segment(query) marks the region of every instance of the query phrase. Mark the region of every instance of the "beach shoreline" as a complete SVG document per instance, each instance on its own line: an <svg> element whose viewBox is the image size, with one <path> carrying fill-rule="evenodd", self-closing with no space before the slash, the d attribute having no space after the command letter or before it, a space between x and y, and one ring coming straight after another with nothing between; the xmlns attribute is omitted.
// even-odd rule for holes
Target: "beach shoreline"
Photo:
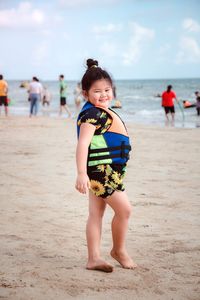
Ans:
<svg viewBox="0 0 200 300"><path fill-rule="evenodd" d="M0 168L1 174L0 193L1 197L0 224L0 298L12 300L81 299L85 300L94 299L146 299L151 300L164 299L197 300L200 293L199 281L200 273L199 254L200 250L199 239L199 150L198 143L199 133L197 128L180 128L142 125L129 122L127 124L133 147L125 181L125 186L133 208L127 239L127 247L131 256L138 265L137 270L124 270L109 255L112 243L110 225L113 213L108 207L104 220L102 242L102 256L114 266L114 273L108 274L86 270L87 249L85 237L85 229L88 207L87 196L80 195L74 188L76 175L75 160L76 134L76 125L74 119L59 118L16 116L11 115L7 118L0 115Z"/></svg>
<svg viewBox="0 0 200 300"><path fill-rule="evenodd" d="M160 126L165 127L165 115L163 107L161 107L161 98L156 95L161 94L168 84L172 84L176 93L178 99L181 105L183 104L182 100L187 100L193 103L196 101L194 91L198 90L200 82L199 78L189 79L173 79L140 80L115 80L115 84L117 93L117 99L122 103L122 109L117 109L116 111L122 118L124 120L144 125ZM27 90L20 87L21 82L18 80L8 80L9 87L9 91L8 95L11 100L9 108L11 115L29 115L30 105L28 98ZM193 128L200 127L200 119L197 115L195 107L183 110L175 101L175 127ZM42 80L41 82L43 86L47 87L51 97L50 107L44 108L40 102L39 111L40 116L49 114L52 117L57 117L59 110L59 105L60 101L59 96L59 85L57 80L49 81ZM77 81L71 81L66 79L67 85L67 103L74 117L77 114L74 91L77 85ZM114 101L110 104L114 106ZM80 104L83 105L84 101Z"/></svg>

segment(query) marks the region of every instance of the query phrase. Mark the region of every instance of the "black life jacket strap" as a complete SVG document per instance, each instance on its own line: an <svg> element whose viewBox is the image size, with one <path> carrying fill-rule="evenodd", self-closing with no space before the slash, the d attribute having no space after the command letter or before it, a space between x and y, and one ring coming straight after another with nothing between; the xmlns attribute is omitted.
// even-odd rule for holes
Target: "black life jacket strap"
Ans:
<svg viewBox="0 0 200 300"><path fill-rule="evenodd" d="M125 142L121 142L123 143L119 146L110 147L97 149L89 149L89 161L102 160L116 158L125 158L127 161L129 158L129 153L131 149L131 146L129 145L125 145ZM102 152L111 152L111 153L104 155L91 156L90 154L97 154ZM114 151L118 151L117 153L113 153Z"/></svg>
<svg viewBox="0 0 200 300"><path fill-rule="evenodd" d="M121 150L127 150L131 151L131 147L130 145L126 145L122 144L121 146L109 147L105 148L93 149L89 149L89 153L91 154L94 153L107 152Z"/></svg>
<svg viewBox="0 0 200 300"><path fill-rule="evenodd" d="M129 153L124 153L122 156L122 153L117 153L119 154L112 154L97 156L89 157L88 161L89 160L90 161L103 160L115 158L120 158L118 157L122 158L126 158L128 161L129 155Z"/></svg>

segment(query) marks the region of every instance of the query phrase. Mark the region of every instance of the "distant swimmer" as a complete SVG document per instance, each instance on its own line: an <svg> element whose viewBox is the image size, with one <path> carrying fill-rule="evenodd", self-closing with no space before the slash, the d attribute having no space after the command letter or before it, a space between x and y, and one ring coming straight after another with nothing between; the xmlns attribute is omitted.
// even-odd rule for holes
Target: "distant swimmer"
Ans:
<svg viewBox="0 0 200 300"><path fill-rule="evenodd" d="M162 95L158 93L159 94L154 95L154 97L162 97Z"/></svg>
<svg viewBox="0 0 200 300"><path fill-rule="evenodd" d="M196 107L196 104L192 103L187 100L183 100L183 106L185 109L193 107Z"/></svg>
<svg viewBox="0 0 200 300"><path fill-rule="evenodd" d="M122 108L121 102L118 100L117 99L112 107L111 105L111 108L115 108L120 109Z"/></svg>
<svg viewBox="0 0 200 300"><path fill-rule="evenodd" d="M22 88L27 88L28 90L29 86L29 82L25 82L25 81L21 83L19 87Z"/></svg>
<svg viewBox="0 0 200 300"><path fill-rule="evenodd" d="M120 101L118 100L117 99L116 90L116 86L113 86L113 97L115 100L113 107L112 105L111 108L115 108L118 109L122 108L122 105Z"/></svg>

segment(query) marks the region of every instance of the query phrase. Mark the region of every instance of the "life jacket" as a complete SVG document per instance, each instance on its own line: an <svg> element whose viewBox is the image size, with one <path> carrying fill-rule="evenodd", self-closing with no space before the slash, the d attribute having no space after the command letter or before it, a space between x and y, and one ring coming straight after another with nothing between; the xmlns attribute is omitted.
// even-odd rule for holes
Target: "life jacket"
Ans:
<svg viewBox="0 0 200 300"><path fill-rule="evenodd" d="M81 115L87 110L93 107L96 107L108 113L112 120L111 126L103 133L98 134L94 134L89 147L88 152L88 166L93 166L103 164L124 164L128 161L129 157L129 153L131 150L131 146L129 141L129 137L125 125L119 116L115 112L110 109L108 109L97 106L92 105L90 102L86 102L81 111L78 117L77 124L78 137L79 136L80 126L78 122L81 119Z"/></svg>

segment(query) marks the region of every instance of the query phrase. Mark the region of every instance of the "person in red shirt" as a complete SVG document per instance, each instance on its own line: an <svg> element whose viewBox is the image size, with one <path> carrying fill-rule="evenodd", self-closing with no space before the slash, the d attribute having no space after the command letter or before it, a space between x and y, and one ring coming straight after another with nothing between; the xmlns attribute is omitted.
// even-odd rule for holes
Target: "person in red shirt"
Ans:
<svg viewBox="0 0 200 300"><path fill-rule="evenodd" d="M168 85L167 88L167 90L163 92L161 98L162 96L162 107L164 108L167 121L169 121L169 119L168 114L171 113L172 118L172 122L174 121L175 111L174 102L174 98L178 103L178 100L175 93L172 89L172 85Z"/></svg>

